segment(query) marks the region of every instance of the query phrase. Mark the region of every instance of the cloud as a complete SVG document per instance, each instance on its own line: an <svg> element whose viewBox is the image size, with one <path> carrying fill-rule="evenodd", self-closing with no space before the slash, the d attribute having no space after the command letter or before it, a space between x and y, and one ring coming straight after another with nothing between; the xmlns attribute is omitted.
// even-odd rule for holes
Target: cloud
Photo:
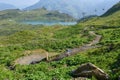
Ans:
<svg viewBox="0 0 120 80"><path fill-rule="evenodd" d="M0 0L0 3L6 3L14 5L19 8L23 8L34 4L38 2L40 0Z"/></svg>
<svg viewBox="0 0 120 80"><path fill-rule="evenodd" d="M64 0L70 2L73 4L81 6L78 4L83 3L82 5L91 5L92 6L100 4L107 4L105 5L110 4L114 4L119 1L120 1L120 0ZM14 5L19 8L24 8L34 4L38 2L39 1L41 0L0 0L0 3L6 3ZM59 4L59 3L58 2L58 4Z"/></svg>

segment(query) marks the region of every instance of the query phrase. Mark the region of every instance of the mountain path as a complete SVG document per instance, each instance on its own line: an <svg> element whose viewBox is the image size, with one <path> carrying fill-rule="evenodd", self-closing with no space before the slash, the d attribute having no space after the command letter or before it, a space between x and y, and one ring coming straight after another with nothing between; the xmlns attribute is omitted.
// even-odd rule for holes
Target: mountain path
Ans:
<svg viewBox="0 0 120 80"><path fill-rule="evenodd" d="M94 34L96 33L93 31L89 31L89 34L93 36L96 36L95 39L88 44L86 44L77 48L70 49L67 51L58 55L48 55L49 53L34 54L28 55L29 56L24 56L19 58L14 61L16 66L16 64L25 65L34 64L46 59L48 61L57 61L69 56L76 55L77 53L85 51L91 49L99 47L100 46L95 45L98 44L102 37L101 35Z"/></svg>
<svg viewBox="0 0 120 80"><path fill-rule="evenodd" d="M95 36L96 36L95 39L88 44L86 44L77 48L71 49L67 51L66 52L56 56L50 59L50 61L57 61L69 56L76 55L77 53L85 51L91 49L96 48L101 46L97 46L96 43L97 45L100 41L102 37L101 35L94 34L96 33L93 31L89 31L89 34Z"/></svg>

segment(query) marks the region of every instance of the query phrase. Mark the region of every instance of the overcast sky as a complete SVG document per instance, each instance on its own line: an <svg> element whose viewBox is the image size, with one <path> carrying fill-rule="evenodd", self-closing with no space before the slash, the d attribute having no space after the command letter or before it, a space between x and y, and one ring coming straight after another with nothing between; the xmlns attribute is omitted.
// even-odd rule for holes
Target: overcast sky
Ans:
<svg viewBox="0 0 120 80"><path fill-rule="evenodd" d="M0 0L0 3L6 3L11 4L19 8L24 8L33 4L37 3L39 0Z"/></svg>
<svg viewBox="0 0 120 80"><path fill-rule="evenodd" d="M24 8L34 4L38 2L40 0L0 0L0 3L6 3L11 4L19 8ZM120 1L120 0L85 0L84 1L84 2L88 2L86 3L91 4L91 2L95 4L100 4L104 2L108 2L113 4L118 1ZM81 0L75 0L74 3L80 3L82 1L84 0ZM68 0L70 1L72 0Z"/></svg>

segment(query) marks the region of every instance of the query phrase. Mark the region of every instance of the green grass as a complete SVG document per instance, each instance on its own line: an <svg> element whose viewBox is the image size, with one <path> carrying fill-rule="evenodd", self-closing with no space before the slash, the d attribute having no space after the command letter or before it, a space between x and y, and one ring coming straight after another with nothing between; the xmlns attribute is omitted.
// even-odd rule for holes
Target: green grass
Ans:
<svg viewBox="0 0 120 80"><path fill-rule="evenodd" d="M120 10L120 2L119 2L111 8L104 14L101 16L108 16Z"/></svg>
<svg viewBox="0 0 120 80"><path fill-rule="evenodd" d="M57 21L75 21L76 19L68 15L63 13L59 13L58 11L49 11L43 8L41 9L39 9L27 11L23 11L16 9L8 10L0 11L0 20L7 19L9 19L11 21L19 21L17 22L22 21L47 21L51 20L52 22L52 20Z"/></svg>
<svg viewBox="0 0 120 80"><path fill-rule="evenodd" d="M101 44L105 44L103 45L107 44L118 43L120 42L120 28L115 29L113 28L114 29L109 29L99 30L98 32L99 34L103 35L103 40L102 38Z"/></svg>
<svg viewBox="0 0 120 80"><path fill-rule="evenodd" d="M44 49L48 51L64 51L68 48L72 48L77 47L86 43L92 39L94 37L88 36L90 37L84 36L82 35L86 34L81 31L83 30L83 27L79 26L79 28L77 25L73 26L68 26L70 27L64 26L62 26L56 25L52 27L45 27L35 26L31 27L33 26L18 24L18 25L14 27L9 27L12 26L13 26L17 24L18 23L11 23L11 25L7 26L9 25L4 26L2 22L1 25L5 27L1 27L0 33L1 31L1 35L0 39L3 41L0 41L0 43L1 45L10 46L12 47L14 45L15 47L15 45L19 47L19 46L23 48L24 49L36 49L40 48ZM5 32L8 31L8 33ZM8 24L10 24L9 22ZM87 32L86 35L87 34L88 34ZM29 28L26 28L27 27Z"/></svg>
<svg viewBox="0 0 120 80"><path fill-rule="evenodd" d="M52 80L53 78L59 80L69 80L73 77L70 76L72 70L73 71L74 70L82 64L89 62L93 63L94 64L109 74L111 80L117 80L120 74L120 70L119 72L120 66L119 62L120 60L120 27L120 11L118 11L106 17L99 17L93 18L87 21L79 23L79 24L72 26L65 26L55 25L50 27L46 26L38 26L40 25L35 26L29 25L19 24L14 21L10 22L9 20L4 20L0 21L0 45L3 47L0 47L0 76L1 74L0 80L8 79L9 80L40 80L38 79L47 80ZM15 70L9 70L8 67L9 66L13 63L13 61L22 56L24 56L24 51L29 50L41 49L41 48L48 51L49 52L57 52L61 53L65 51L66 49L70 48L74 48L85 44L92 40L94 37L89 35L88 32L91 31L95 31L97 34L102 35L102 39L98 45L100 45L103 47L88 50L84 52L81 53L81 52L76 55L65 58L59 61L55 61L47 63L48 62L43 62L33 65L16 65L16 66ZM87 28L87 30L84 29Z"/></svg>
<svg viewBox="0 0 120 80"><path fill-rule="evenodd" d="M120 11L119 11L115 12L115 13L105 17L96 17L84 22L83 22L78 25L88 26L92 26L95 27L93 26L105 28L108 27L116 27L120 26Z"/></svg>
<svg viewBox="0 0 120 80"><path fill-rule="evenodd" d="M17 65L15 70L12 71L7 68L7 66L11 65L12 62L16 59L22 56L24 51L29 49L29 50L42 48L47 50L50 51L63 51L68 48L72 48L82 45L92 39L88 39L90 36L87 38L86 36L84 37L81 36L89 34L87 33L83 33L83 31L84 27L77 25L75 26L68 27L63 26L45 27L37 27L34 29L31 27L25 30L21 29L20 31L19 26L17 32L15 32L6 36L4 35L3 37L3 35L0 37L7 40L2 42L0 43L4 45L11 44L12 45L1 47L0 50L1 54L0 61L1 66L0 69L2 69L2 73L0 73L2 75L1 79L5 79L8 78L11 80L16 79L14 80L19 80L19 79L23 80L34 79L38 79L40 78L44 80L51 80L52 78L56 78L59 80L63 79L68 80L69 80L73 77L70 76L70 72L75 69L80 65L87 62L90 62L96 65L102 69L110 75L111 79L115 80L118 76L119 74L118 72L114 74L111 73L110 70L120 68L116 66L118 63L117 59L119 59L119 50L120 52L119 46L119 38L120 40L119 33L119 28L107 29L100 29L100 31L95 31L99 34L103 36L103 38L101 41L101 43L104 47L87 51L71 57L65 58L63 60L56 62L49 62L51 63L42 62L38 64L33 65L29 65L23 66ZM107 41L114 41L118 41L117 43L113 43L114 47L113 45L112 50L109 50L109 48L110 42L108 44ZM33 41L33 40L35 40L34 44ZM43 46L41 45L42 43L43 45ZM4 27L3 30L5 29ZM5 39L8 38L10 39ZM12 77L15 76L17 77Z"/></svg>

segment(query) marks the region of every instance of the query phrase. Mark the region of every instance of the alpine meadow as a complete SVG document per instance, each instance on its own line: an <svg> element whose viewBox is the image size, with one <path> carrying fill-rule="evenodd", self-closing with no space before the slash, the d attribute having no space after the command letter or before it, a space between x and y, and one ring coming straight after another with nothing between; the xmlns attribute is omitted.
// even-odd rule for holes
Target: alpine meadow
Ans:
<svg viewBox="0 0 120 80"><path fill-rule="evenodd" d="M69 1L63 0L38 0L38 3L32 4L33 0L24 0L31 4L28 6L24 6L25 4L24 2L16 0L16 5L14 0L0 1L0 80L120 80L120 0L101 0L97 1L93 0L78 0L72 1L74 0Z"/></svg>

